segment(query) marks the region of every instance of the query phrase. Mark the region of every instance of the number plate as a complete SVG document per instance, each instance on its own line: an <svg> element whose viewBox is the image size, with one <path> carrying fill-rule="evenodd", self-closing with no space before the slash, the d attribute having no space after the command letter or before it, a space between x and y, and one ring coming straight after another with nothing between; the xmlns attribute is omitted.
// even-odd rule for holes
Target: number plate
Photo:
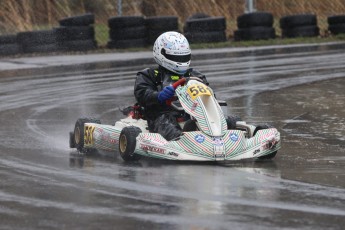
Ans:
<svg viewBox="0 0 345 230"><path fill-rule="evenodd" d="M87 146L92 146L94 144L93 135L95 128L95 126L89 125L85 125L84 128L84 144Z"/></svg>
<svg viewBox="0 0 345 230"><path fill-rule="evenodd" d="M193 100L194 100L198 97L202 95L212 96L211 95L211 93L207 86L202 84L192 84L194 85L190 85L187 90L188 93L192 99Z"/></svg>

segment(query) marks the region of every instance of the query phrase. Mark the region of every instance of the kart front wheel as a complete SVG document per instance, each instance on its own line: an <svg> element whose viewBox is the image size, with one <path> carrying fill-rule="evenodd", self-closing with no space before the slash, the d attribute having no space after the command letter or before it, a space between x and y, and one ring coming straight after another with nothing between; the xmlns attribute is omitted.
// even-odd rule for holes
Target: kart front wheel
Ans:
<svg viewBox="0 0 345 230"><path fill-rule="evenodd" d="M261 160L267 160L272 159L276 156L277 152L277 151L271 153L270 154L259 157L257 157Z"/></svg>
<svg viewBox="0 0 345 230"><path fill-rule="evenodd" d="M196 122L197 121L191 120L187 120L184 125L183 128L183 130L181 131L186 132L197 131L198 129Z"/></svg>
<svg viewBox="0 0 345 230"><path fill-rule="evenodd" d="M122 129L119 139L119 150L120 154L124 161L132 161L139 160L141 156L134 153L136 145L136 137L141 133L141 129L137 127L131 126Z"/></svg>
<svg viewBox="0 0 345 230"><path fill-rule="evenodd" d="M230 115L226 118L227 128L228 130L235 129L236 129L236 125L237 121L242 121L240 117L234 115Z"/></svg>
<svg viewBox="0 0 345 230"><path fill-rule="evenodd" d="M258 159L265 160L272 159L276 156L277 152L277 151L271 153L270 154L259 157L258 158ZM268 125L259 125L259 127L258 125L254 131L253 135L254 137L257 132L258 131L260 130L272 128L272 126Z"/></svg>

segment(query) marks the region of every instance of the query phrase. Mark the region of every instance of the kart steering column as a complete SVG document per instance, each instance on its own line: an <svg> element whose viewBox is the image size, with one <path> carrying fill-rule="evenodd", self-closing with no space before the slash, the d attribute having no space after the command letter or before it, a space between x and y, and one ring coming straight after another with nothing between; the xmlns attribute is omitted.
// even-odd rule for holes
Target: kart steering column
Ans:
<svg viewBox="0 0 345 230"><path fill-rule="evenodd" d="M184 85L186 81L186 78L182 78L180 79L174 83L172 85L175 90L176 90L178 86ZM177 99L173 97L173 98L166 101L166 105L171 106L172 101L176 100Z"/></svg>

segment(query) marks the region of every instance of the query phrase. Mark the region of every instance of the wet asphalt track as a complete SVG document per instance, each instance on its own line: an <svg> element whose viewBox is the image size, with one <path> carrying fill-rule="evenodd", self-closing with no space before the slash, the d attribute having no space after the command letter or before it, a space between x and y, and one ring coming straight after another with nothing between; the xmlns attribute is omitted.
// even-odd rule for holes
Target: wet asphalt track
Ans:
<svg viewBox="0 0 345 230"><path fill-rule="evenodd" d="M270 123L281 131L283 144L274 161L255 162L251 161L220 164L173 163L164 161L144 159L137 163L125 164L120 157L106 154L82 157L68 147L68 132L72 130L76 119L83 116L100 118L103 123L112 123L122 117L119 108L135 103L132 96L135 71L145 67L136 66L58 74L51 73L39 76L0 78L0 117L1 121L0 146L0 229L278 229L343 229L345 225L345 115L345 51L334 49L305 52L283 53L252 53L245 56L193 61L193 66L206 74L218 97L227 101L229 105L229 111L252 123Z"/></svg>

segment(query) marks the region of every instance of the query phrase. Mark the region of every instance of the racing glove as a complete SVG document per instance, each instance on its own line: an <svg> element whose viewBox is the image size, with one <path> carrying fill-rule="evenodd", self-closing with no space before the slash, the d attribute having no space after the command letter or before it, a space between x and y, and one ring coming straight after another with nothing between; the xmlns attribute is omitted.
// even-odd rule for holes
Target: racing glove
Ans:
<svg viewBox="0 0 345 230"><path fill-rule="evenodd" d="M166 102L168 100L174 96L175 90L173 87L174 86L166 86L166 88L165 86L161 92L159 92L158 97L158 101L162 104Z"/></svg>

